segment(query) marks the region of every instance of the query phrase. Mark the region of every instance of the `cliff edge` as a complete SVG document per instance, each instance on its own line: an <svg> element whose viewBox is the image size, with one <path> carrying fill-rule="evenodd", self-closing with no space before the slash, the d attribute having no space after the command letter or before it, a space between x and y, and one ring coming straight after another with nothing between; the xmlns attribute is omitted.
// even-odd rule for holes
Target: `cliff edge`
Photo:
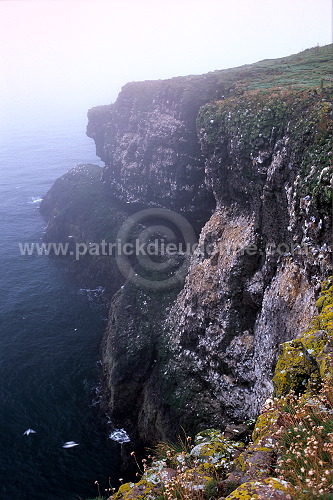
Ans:
<svg viewBox="0 0 333 500"><path fill-rule="evenodd" d="M273 391L272 381L280 344L294 339L304 331L314 314L321 282L331 274L331 218L332 80L331 67L332 45L311 49L292 56L198 76L180 77L165 81L129 83L121 91L115 104L90 109L87 134L94 139L98 156L105 162L105 167L93 175L101 203L86 193L90 204L85 206L86 222L68 189L58 204L59 190L55 184L41 206L49 221L46 239L60 233L74 236L74 240L118 242L124 238L131 246L135 240L146 245L158 239L160 247L153 257L108 255L104 260L106 270L98 276L99 255L87 255L91 279L110 278L110 317L103 349L106 403L113 420L128 429L133 438L145 444L175 438L181 425L190 433L214 426L224 429L230 423L243 421L257 416L264 401ZM188 253L178 246L181 239L192 243L195 237L199 243ZM162 254L161 241L173 243L177 249L173 254ZM90 222L88 207L99 222ZM63 220L70 225L64 233Z"/></svg>

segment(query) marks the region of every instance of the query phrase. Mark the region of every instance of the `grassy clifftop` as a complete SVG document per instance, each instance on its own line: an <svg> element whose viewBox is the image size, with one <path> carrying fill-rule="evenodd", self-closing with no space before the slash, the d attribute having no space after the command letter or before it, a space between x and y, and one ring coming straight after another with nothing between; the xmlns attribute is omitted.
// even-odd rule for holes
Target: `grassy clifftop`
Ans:
<svg viewBox="0 0 333 500"><path fill-rule="evenodd" d="M166 80L158 80L127 83L123 88L117 100L124 102L133 95L135 99L134 105L138 108L150 109L152 105L152 98L167 87L169 91L168 99L181 98L184 103L193 101L201 105L211 100L220 98L223 93L246 90L261 89L268 89L274 87L296 87L300 89L318 87L332 86L333 78L332 64L333 52L333 43L322 47L309 48L297 54L277 59L267 59L255 63L234 68L214 71L201 75L193 75L176 77ZM94 121L99 120L101 125L107 125L112 108L109 104L95 107L89 111L88 117ZM89 125L87 133L92 132L92 124Z"/></svg>
<svg viewBox="0 0 333 500"><path fill-rule="evenodd" d="M307 87L313 87L331 85L333 80L332 73L333 44L320 47L311 48L290 56L277 59L270 59L232 69L224 70L216 72L221 78L236 82L239 89L245 86L248 90L255 89L260 89L281 86L286 87L290 86L302 88Z"/></svg>

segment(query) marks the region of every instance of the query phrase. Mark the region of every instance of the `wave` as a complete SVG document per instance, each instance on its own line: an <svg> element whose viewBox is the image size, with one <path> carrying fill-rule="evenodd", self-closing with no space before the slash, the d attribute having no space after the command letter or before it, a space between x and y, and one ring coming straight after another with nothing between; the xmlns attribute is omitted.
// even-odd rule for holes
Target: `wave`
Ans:
<svg viewBox="0 0 333 500"><path fill-rule="evenodd" d="M130 442L130 438L124 429L115 429L109 436L109 438L121 444L125 443L126 442Z"/></svg>

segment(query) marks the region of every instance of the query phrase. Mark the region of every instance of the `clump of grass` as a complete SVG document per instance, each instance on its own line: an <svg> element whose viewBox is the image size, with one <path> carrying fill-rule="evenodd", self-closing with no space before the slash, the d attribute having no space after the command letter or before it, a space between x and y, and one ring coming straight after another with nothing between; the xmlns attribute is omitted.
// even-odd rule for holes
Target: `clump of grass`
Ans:
<svg viewBox="0 0 333 500"><path fill-rule="evenodd" d="M185 431L183 430L184 437L179 435L176 443L170 442L162 442L156 445L154 452L154 457L150 457L158 460L164 460L167 466L175 469L181 472L180 467L180 463L185 471L184 466L188 468L189 467L193 466L193 460L190 455L192 448L193 450L192 438L186 435Z"/></svg>
<svg viewBox="0 0 333 500"><path fill-rule="evenodd" d="M283 417L284 424L276 432L279 442L278 454L275 472L281 480L287 481L290 487L292 497L300 500L329 499L328 495L332 494L333 474L333 406L328 396L332 389L329 385L322 388L319 394L310 398L302 396L298 397L293 393L273 401Z"/></svg>
<svg viewBox="0 0 333 500"><path fill-rule="evenodd" d="M220 496L218 488L218 481L212 479L208 481L206 485L202 485L193 472L191 475L188 475L188 481L186 484L182 478L178 477L171 481L165 483L163 489L163 494L159 495L156 500L172 500L176 499L181 500L211 500L219 498Z"/></svg>

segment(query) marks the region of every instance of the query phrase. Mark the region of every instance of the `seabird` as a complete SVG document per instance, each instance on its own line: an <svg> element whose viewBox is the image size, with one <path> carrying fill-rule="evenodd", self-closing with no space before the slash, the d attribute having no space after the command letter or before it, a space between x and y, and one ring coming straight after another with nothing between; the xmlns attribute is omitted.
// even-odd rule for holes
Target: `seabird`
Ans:
<svg viewBox="0 0 333 500"><path fill-rule="evenodd" d="M26 430L23 434L23 435L27 435L28 436L30 434L36 433L36 431L32 429L30 429L30 428Z"/></svg>
<svg viewBox="0 0 333 500"><path fill-rule="evenodd" d="M66 442L63 446L63 448L69 448L74 447L79 445L80 444L73 442L75 441L70 441Z"/></svg>

